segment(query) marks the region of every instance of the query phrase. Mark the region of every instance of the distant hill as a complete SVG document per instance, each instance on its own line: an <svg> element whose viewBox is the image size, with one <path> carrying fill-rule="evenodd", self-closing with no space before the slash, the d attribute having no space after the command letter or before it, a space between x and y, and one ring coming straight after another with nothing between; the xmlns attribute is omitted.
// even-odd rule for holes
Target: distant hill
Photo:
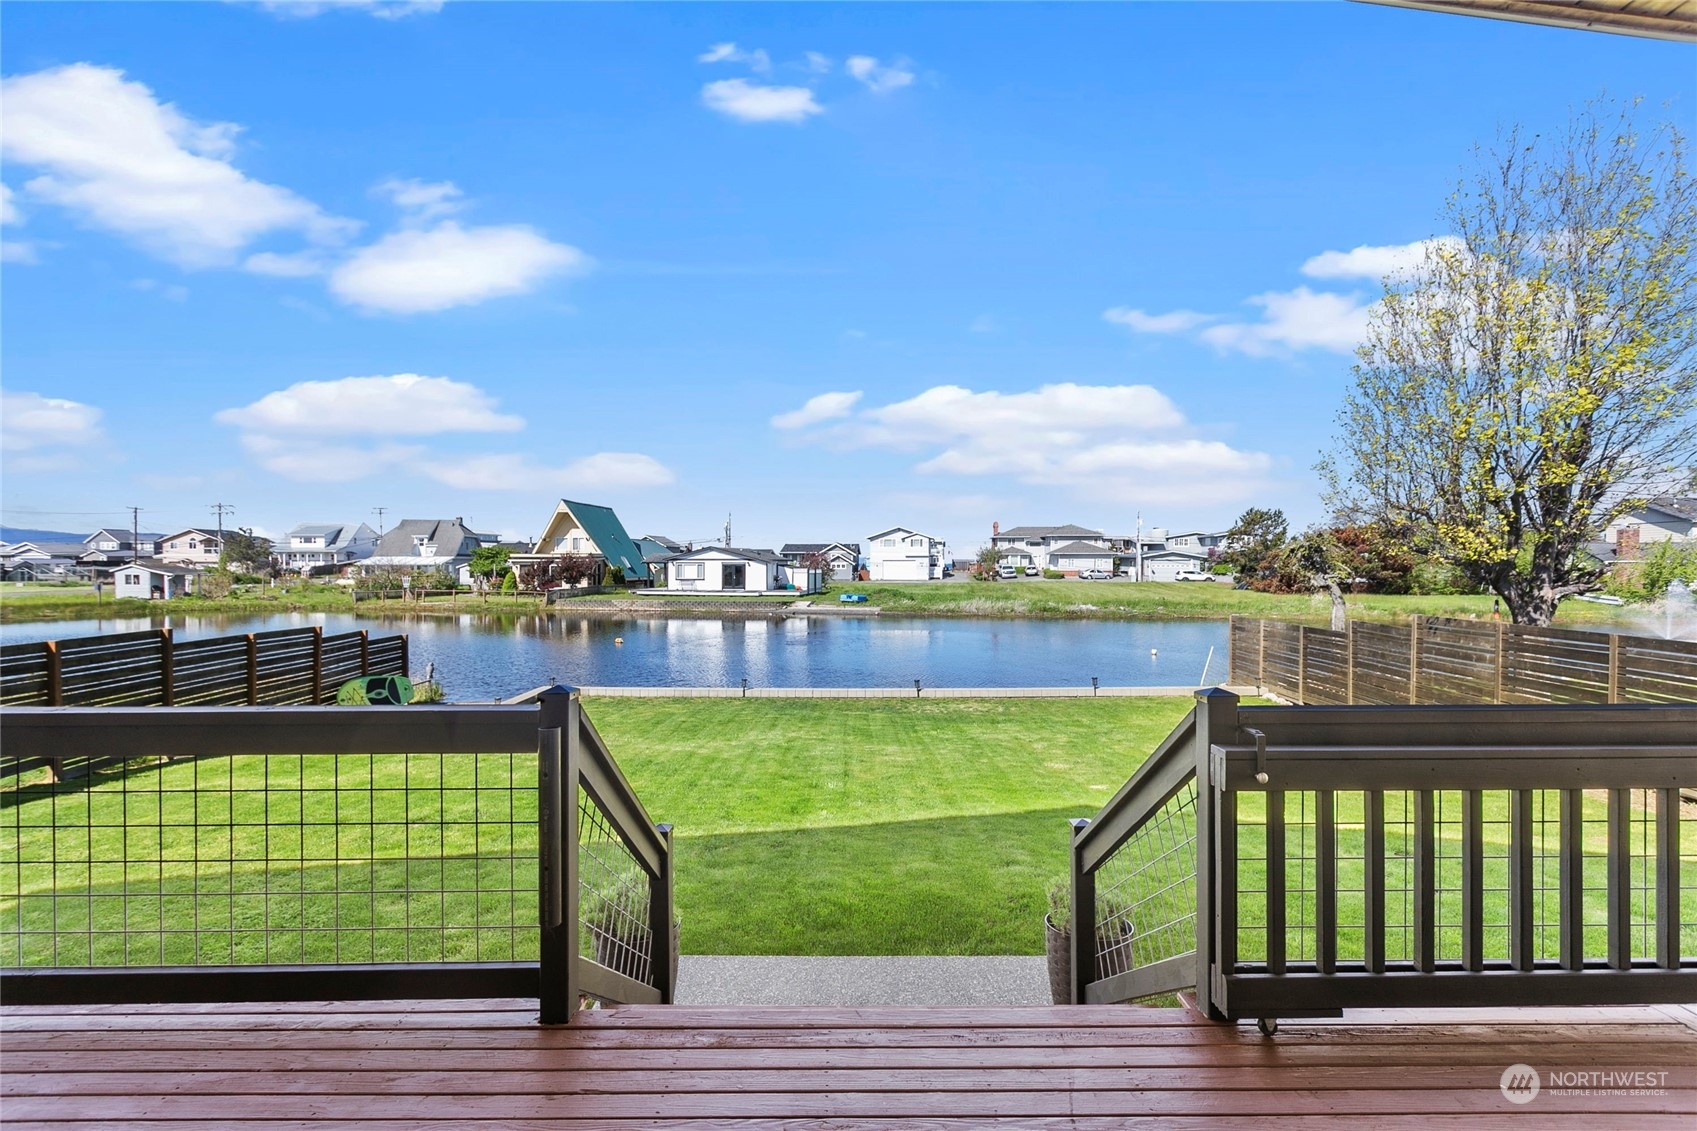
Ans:
<svg viewBox="0 0 1697 1131"><path fill-rule="evenodd" d="M0 526L0 541L11 542L39 541L58 542L81 542L87 537L89 532L72 532Z"/></svg>

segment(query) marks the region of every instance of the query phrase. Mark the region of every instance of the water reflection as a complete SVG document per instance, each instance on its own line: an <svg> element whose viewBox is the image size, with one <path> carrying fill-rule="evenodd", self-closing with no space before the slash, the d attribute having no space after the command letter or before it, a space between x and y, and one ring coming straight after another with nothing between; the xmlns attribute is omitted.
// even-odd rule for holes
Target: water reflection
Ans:
<svg viewBox="0 0 1697 1131"><path fill-rule="evenodd" d="M330 633L360 630L409 632L414 670L431 663L453 699L492 699L553 681L588 686L737 686L743 678L756 687L909 687L916 678L929 687L1088 686L1093 675L1105 686L1196 685L1211 646L1215 680L1223 675L1227 628L1223 622L1115 622L889 618L592 618L563 615L495 616L462 613L447 617L354 617L348 614L292 613L261 617L108 618L103 620L0 626L0 640L11 642L141 630L171 625L179 639L315 625Z"/></svg>

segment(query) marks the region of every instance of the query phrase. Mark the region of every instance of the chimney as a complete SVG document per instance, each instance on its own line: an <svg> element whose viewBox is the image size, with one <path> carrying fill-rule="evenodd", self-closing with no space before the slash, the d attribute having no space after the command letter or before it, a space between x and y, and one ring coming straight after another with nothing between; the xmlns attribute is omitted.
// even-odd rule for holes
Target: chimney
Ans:
<svg viewBox="0 0 1697 1131"><path fill-rule="evenodd" d="M992 526L992 537L999 535L999 521L993 521Z"/></svg>
<svg viewBox="0 0 1697 1131"><path fill-rule="evenodd" d="M1640 530L1637 526L1621 527L1617 533L1615 557L1617 561L1635 561L1640 559Z"/></svg>

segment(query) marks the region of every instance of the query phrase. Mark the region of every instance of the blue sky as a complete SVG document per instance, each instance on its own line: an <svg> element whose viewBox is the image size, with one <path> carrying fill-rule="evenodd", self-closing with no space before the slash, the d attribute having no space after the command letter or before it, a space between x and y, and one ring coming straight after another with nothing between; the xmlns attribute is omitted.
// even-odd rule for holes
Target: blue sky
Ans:
<svg viewBox="0 0 1697 1131"><path fill-rule="evenodd" d="M1439 206L1471 148L1509 122L1549 131L1594 96L1638 96L1691 130L1696 55L1680 44L1340 3L1001 5L450 4L436 5L6 4L3 14L5 241L0 347L4 385L5 523L79 530L124 519L135 504L152 530L210 523L210 503L234 503L236 522L279 535L297 522L464 515L483 528L534 538L560 495L614 505L633 532L707 539L732 515L741 545L856 538L898 523L930 531L969 553L997 522L1222 527L1247 505L1280 506L1300 524L1322 517L1312 472L1348 378L1349 350L1383 274L1439 230Z"/></svg>

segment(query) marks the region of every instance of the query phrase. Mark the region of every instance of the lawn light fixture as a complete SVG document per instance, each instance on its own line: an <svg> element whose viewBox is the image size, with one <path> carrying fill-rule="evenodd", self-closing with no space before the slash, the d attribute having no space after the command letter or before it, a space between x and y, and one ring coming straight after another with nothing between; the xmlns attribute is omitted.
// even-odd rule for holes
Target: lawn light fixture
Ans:
<svg viewBox="0 0 1697 1131"><path fill-rule="evenodd" d="M748 679L744 676L741 680L741 689L742 697L746 698L748 690Z"/></svg>
<svg viewBox="0 0 1697 1131"><path fill-rule="evenodd" d="M916 695L916 698L920 697L921 687L921 679L914 679L913 683Z"/></svg>
<svg viewBox="0 0 1697 1131"><path fill-rule="evenodd" d="M1091 676L1091 683L1093 692L1093 696L1097 694L1099 686L1099 677L1095 676Z"/></svg>

